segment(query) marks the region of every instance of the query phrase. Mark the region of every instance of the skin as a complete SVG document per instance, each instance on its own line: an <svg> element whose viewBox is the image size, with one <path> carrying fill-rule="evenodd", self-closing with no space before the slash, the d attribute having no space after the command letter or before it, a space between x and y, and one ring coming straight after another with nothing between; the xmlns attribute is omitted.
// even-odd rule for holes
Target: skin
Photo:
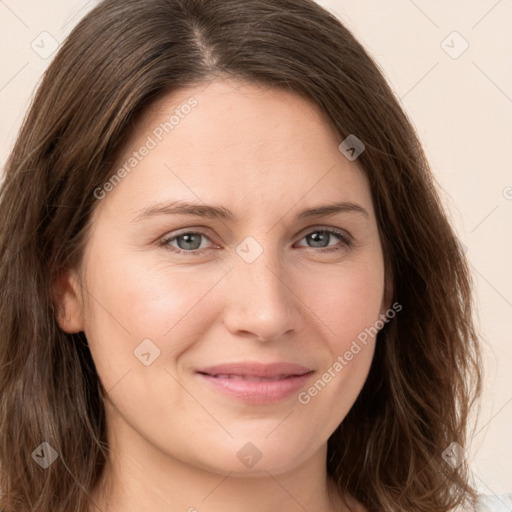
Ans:
<svg viewBox="0 0 512 512"><path fill-rule="evenodd" d="M194 371L201 366L237 361L294 362L316 370L303 389L308 390L366 328L372 326L390 306L383 256L368 181L357 161L350 161L337 149L341 141L317 106L294 93L219 78L207 86L192 87L164 97L144 113L119 160L119 166L145 143L149 134L192 96L199 104L96 205L81 267L63 272L54 286L63 310L58 322L65 332L85 331L96 367L107 394L105 404L112 461L101 484L91 493L91 501L104 511L260 511L321 511L348 510L337 494L330 495L331 483L325 471L328 438L347 415L366 379L374 352L373 339L307 404L300 404L296 394L272 404L246 404L211 389ZM180 214L160 214L136 222L132 220L151 204L180 200L225 206L240 218L237 222ZM352 211L296 220L300 211L335 201L353 202L366 210L367 215ZM161 354L147 367L133 353L144 339L151 339ZM250 235L263 251L249 264L235 249ZM244 466L236 453L250 441L263 456L253 467ZM326 229L342 230L353 238L350 246L333 234L316 243L309 235ZM200 231L206 236L193 239L194 246L179 238L162 245L162 240L189 231ZM354 510L366 510L347 496ZM186 255L172 252L173 248L189 251Z"/></svg>

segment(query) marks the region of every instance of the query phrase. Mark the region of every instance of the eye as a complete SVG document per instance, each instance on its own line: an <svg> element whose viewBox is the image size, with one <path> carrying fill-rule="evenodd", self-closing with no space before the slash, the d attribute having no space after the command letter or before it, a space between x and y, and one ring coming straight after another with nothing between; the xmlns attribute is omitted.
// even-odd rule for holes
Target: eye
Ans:
<svg viewBox="0 0 512 512"><path fill-rule="evenodd" d="M319 248L324 250L318 252L329 252L342 250L351 246L352 243L350 235L342 231L330 229L314 229L300 240L306 240L311 244L310 248ZM163 239L160 244L170 251L177 254L201 255L210 248L202 246L202 239L210 240L208 236L201 232L189 231L168 237ZM341 244L333 245L329 245L329 241L335 236Z"/></svg>
<svg viewBox="0 0 512 512"><path fill-rule="evenodd" d="M201 238L209 239L204 233L198 232L185 232L162 240L161 244L169 250L176 253L181 254L199 255L205 252L208 248L201 248ZM177 248L170 244L175 241L178 246Z"/></svg>
<svg viewBox="0 0 512 512"><path fill-rule="evenodd" d="M314 245L309 247L316 248L324 248L323 252L329 252L341 250L351 246L351 239L349 235L341 231L330 229L317 229L310 232L300 240L306 240ZM343 243L340 245L329 246L329 242L334 236Z"/></svg>

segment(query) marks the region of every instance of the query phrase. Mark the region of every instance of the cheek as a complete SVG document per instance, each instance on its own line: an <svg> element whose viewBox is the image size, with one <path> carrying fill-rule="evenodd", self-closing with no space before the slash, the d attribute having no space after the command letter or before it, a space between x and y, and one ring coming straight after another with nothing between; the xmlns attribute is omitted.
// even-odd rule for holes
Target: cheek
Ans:
<svg viewBox="0 0 512 512"><path fill-rule="evenodd" d="M375 325L381 312L384 290L384 273L382 261L375 257L371 259L357 261L339 268L331 270L329 274L323 275L321 281L312 279L304 284L302 293L308 306L323 325L323 331L328 331L328 337L331 348L337 354L342 353L350 347L351 341L355 339L368 328Z"/></svg>
<svg viewBox="0 0 512 512"><path fill-rule="evenodd" d="M140 366L136 353L146 347L158 355L154 366L164 366L200 338L210 315L216 315L212 308L220 302L211 299L214 286L226 273L225 269L213 266L206 272L199 272L191 268L176 268L171 272L162 262L143 264L140 255L117 254L112 250L97 255L87 271L85 329L91 351L105 386L112 385L128 371L138 370Z"/></svg>
<svg viewBox="0 0 512 512"><path fill-rule="evenodd" d="M347 414L360 392L368 374L374 354L376 329L381 311L384 288L384 272L382 262L377 258L340 269L328 279L324 277L321 288L310 286L303 291L310 299L308 304L322 323L327 347L317 378L298 398L299 404L309 410L312 418L319 419L328 431L335 428Z"/></svg>

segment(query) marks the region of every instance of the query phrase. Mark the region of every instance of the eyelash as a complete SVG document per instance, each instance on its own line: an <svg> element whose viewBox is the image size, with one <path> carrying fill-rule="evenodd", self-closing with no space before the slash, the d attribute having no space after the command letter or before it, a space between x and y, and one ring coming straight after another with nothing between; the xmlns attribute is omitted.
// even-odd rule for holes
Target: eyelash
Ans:
<svg viewBox="0 0 512 512"><path fill-rule="evenodd" d="M192 231L186 231L170 237L167 237L162 240L160 244L167 250L175 254L182 254L199 256L210 250L209 248L202 249L188 250L179 249L169 245L169 243L184 235L200 235L210 240L208 236L202 232ZM319 248L319 252L328 253L336 252L348 248L352 247L352 241L350 237L341 231L330 229L319 229L317 228L305 234L299 241L303 239L307 236L313 233L325 233L336 236L343 242L343 246L337 246L326 248ZM313 247L307 247L310 249L316 249Z"/></svg>

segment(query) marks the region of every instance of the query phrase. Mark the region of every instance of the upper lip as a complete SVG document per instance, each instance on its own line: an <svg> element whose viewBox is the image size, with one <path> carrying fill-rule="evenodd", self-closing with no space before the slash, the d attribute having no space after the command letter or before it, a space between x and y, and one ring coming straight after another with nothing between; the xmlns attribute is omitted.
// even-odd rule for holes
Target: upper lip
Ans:
<svg viewBox="0 0 512 512"><path fill-rule="evenodd" d="M283 362L270 363L248 362L236 362L206 367L195 370L199 373L205 374L213 376L220 375L230 375L254 377L270 378L303 375L312 371L312 369L308 367L299 364Z"/></svg>

